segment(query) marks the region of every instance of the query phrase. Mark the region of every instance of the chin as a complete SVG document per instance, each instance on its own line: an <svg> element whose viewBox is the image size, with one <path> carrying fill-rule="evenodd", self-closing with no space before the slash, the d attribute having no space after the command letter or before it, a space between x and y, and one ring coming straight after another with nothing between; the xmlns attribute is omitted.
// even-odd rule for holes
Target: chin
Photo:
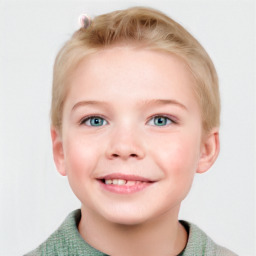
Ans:
<svg viewBox="0 0 256 256"><path fill-rule="evenodd" d="M119 208L119 210L111 211L109 211L105 214L103 216L107 221L112 223L115 224L131 226L132 225L138 225L144 223L150 219L151 219L149 215L139 211L137 209L133 211L130 209L127 211L122 210L122 212Z"/></svg>
<svg viewBox="0 0 256 256"><path fill-rule="evenodd" d="M115 218L107 219L107 220L112 223L117 225L130 226L139 225L144 223L147 221L144 218L132 217L125 216L125 218L122 216L121 215L119 219L118 216L113 217Z"/></svg>

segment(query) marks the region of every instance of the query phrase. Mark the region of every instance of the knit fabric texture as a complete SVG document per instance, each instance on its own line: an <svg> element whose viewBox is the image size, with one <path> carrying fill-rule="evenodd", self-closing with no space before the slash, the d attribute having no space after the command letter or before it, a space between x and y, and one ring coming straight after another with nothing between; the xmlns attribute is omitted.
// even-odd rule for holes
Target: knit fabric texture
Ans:
<svg viewBox="0 0 256 256"><path fill-rule="evenodd" d="M87 243L83 239L80 235L77 227L81 218L81 210L79 209L70 213L62 224L46 241L37 248L24 256L92 256L101 256L108 255L99 251L92 247ZM236 256L236 254L223 247L219 246L215 243L201 230L195 225L191 223L184 221L179 222L185 227L189 234L188 241L186 248L177 256Z"/></svg>

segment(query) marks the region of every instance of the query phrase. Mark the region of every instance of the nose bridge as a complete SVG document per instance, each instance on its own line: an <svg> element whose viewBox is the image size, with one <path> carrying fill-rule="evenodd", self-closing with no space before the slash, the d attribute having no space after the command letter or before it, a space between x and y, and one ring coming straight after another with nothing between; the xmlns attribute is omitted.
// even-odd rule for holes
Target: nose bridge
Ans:
<svg viewBox="0 0 256 256"><path fill-rule="evenodd" d="M145 154L143 144L142 137L140 136L138 127L135 126L130 124L125 123L123 124L115 127L111 132L110 139L107 152L108 157L112 159L115 158L120 158L125 160L129 158L135 158L139 159L144 157Z"/></svg>

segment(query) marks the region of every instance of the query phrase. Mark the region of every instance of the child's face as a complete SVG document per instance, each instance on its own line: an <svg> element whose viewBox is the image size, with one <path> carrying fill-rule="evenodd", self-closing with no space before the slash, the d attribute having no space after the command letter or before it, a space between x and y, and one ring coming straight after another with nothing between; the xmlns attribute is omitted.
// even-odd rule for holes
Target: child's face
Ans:
<svg viewBox="0 0 256 256"><path fill-rule="evenodd" d="M58 169L63 175L67 175L72 189L86 210L111 222L127 224L142 223L160 216L166 213L177 215L180 204L190 189L195 172L199 170L202 150L202 131L200 110L193 93L194 80L183 61L173 55L147 50L138 50L127 47L113 47L90 56L85 59L74 72L71 78L70 87L63 109L63 118L62 137L53 135L55 148L55 159Z"/></svg>

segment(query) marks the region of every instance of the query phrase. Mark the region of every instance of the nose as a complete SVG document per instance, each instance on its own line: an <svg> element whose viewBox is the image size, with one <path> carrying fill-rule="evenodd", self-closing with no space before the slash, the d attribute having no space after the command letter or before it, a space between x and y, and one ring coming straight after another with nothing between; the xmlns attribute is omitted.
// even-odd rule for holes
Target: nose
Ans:
<svg viewBox="0 0 256 256"><path fill-rule="evenodd" d="M106 151L106 155L108 159L120 159L124 160L133 159L143 159L145 156L145 148L143 145L142 139L140 135L139 134L127 129L122 129L115 132L114 131L110 137L110 139L109 144Z"/></svg>

